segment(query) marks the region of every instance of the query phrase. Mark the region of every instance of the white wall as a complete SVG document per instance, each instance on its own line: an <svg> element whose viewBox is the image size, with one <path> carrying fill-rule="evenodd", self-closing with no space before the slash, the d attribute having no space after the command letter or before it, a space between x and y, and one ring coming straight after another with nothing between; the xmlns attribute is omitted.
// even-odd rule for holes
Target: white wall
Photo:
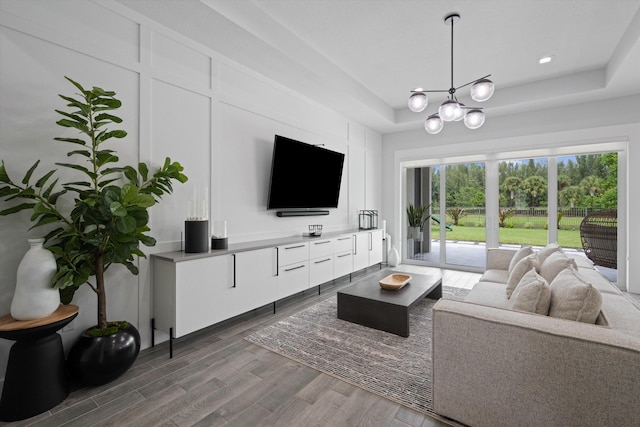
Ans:
<svg viewBox="0 0 640 427"><path fill-rule="evenodd" d="M12 178L19 180L35 159L42 159L41 170L45 171L57 161L64 161L71 148L52 138L73 133L54 124L58 118L54 110L66 108L56 94L68 94L76 90L62 77L67 75L84 85L114 90L124 104L119 113L130 136L113 147L128 165L142 160L158 166L166 156L182 163L190 182L175 186L175 192L151 210L151 233L158 241L157 247L144 249L150 253L179 249L189 192L197 182L210 188L210 219L227 219L230 242L236 242L304 233L310 223L322 223L326 231L357 227L357 210L380 209L380 135L251 71L204 47L134 13L117 3L80 0L33 1L3 0L0 4L0 154ZM266 208L274 133L348 153L339 204L327 217L278 218ZM108 273L108 318L129 320L140 329L144 348L150 344L151 282L148 260L140 260L140 277L131 276L124 268L113 267ZM28 248L26 238L43 235L42 229L29 231L29 214L0 217L0 314L9 312L18 263ZM82 287L73 301L80 306L80 315L62 334L66 349L82 329L96 323L95 297L89 287ZM4 371L10 342L0 342L0 372ZM356 128L362 139L354 137Z"/></svg>
<svg viewBox="0 0 640 427"><path fill-rule="evenodd" d="M476 131L469 130L460 123L447 123L444 130L438 135L430 135L420 129L383 135L382 174L383 210L388 218L388 228L395 242L401 234L402 215L401 190L401 163L424 159L434 159L446 164L448 159L481 154L490 157L501 153L540 149L559 154L563 147L619 142L626 146L626 177L619 178L619 190L624 202L618 212L619 224L627 230L619 240L619 245L626 249L627 256L624 270L618 272L620 284L631 292L640 293L640 241L632 237L640 235L640 224L635 219L640 208L640 200L635 196L634 183L640 182L640 126L639 110L640 96L630 96L594 103L573 105L568 108L556 108L533 112L495 117L488 116L485 125Z"/></svg>

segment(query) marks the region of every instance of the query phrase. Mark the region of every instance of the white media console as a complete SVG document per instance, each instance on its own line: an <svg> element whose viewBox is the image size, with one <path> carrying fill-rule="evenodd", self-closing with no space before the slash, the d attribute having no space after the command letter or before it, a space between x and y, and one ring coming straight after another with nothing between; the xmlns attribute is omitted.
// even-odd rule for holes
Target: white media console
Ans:
<svg viewBox="0 0 640 427"><path fill-rule="evenodd" d="M383 231L379 229L326 233L320 237L292 237L233 244L224 250L213 250L201 253L168 252L152 254L153 278L153 327L170 335L170 354L172 357L172 340L265 305L272 304L275 313L276 301L311 288L322 284L376 264L381 264L383 260Z"/></svg>

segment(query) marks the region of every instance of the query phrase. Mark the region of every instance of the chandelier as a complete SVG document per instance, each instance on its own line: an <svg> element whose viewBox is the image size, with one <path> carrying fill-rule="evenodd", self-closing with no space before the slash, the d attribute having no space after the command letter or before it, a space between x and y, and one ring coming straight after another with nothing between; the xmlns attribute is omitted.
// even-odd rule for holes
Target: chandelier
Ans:
<svg viewBox="0 0 640 427"><path fill-rule="evenodd" d="M427 107L428 103L427 93L434 92L445 92L449 93L448 99L440 105L438 112L427 117L424 123L425 130L431 134L438 134L443 128L445 121L459 121L463 120L467 128L472 129L476 129L482 126L485 120L485 115L481 107L472 107L466 106L458 101L455 94L458 89L471 85L470 91L470 95L473 100L477 102L484 102L491 98L494 92L494 85L492 81L487 78L491 76L490 74L460 86L454 88L453 77L453 33L454 22L460 19L459 13L451 13L444 18L445 25L451 24L451 86L449 89L435 90L426 90L419 88L412 90L408 102L409 109L414 112L422 112Z"/></svg>

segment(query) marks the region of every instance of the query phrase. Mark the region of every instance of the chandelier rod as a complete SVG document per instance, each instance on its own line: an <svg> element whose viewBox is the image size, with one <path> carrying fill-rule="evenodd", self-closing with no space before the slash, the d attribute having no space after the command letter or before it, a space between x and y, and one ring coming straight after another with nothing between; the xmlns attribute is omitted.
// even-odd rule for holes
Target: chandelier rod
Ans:
<svg viewBox="0 0 640 427"><path fill-rule="evenodd" d="M454 84L454 77L453 72L454 62L453 58L454 52L454 48L453 44L454 40L454 16L456 15L452 15L447 19L450 19L451 27L451 84L449 92L453 97L453 93L455 93Z"/></svg>

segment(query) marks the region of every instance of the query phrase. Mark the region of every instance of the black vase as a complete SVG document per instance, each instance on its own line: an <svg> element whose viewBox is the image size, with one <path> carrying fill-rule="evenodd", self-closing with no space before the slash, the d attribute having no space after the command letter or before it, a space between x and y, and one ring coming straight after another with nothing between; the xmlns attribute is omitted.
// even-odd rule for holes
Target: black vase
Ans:
<svg viewBox="0 0 640 427"><path fill-rule="evenodd" d="M84 385L101 385L111 382L126 372L133 364L138 356L141 344L139 332L130 322L127 327L111 335L99 337L92 337L84 333L78 338L72 347L67 358L67 365L71 378Z"/></svg>

